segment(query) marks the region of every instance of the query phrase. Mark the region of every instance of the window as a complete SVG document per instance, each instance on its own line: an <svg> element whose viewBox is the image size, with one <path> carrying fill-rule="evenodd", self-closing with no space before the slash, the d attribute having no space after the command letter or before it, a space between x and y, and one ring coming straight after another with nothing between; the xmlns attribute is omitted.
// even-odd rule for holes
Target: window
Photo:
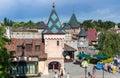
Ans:
<svg viewBox="0 0 120 78"><path fill-rule="evenodd" d="M32 51L32 44L26 44L26 48L25 46L26 50L27 51Z"/></svg>
<svg viewBox="0 0 120 78"><path fill-rule="evenodd" d="M35 45L35 49L36 53L38 51L40 51L40 45Z"/></svg>
<svg viewBox="0 0 120 78"><path fill-rule="evenodd" d="M21 75L26 74L35 74L36 72L36 68L35 63L28 63L22 62L19 64L15 63L17 64L13 64L11 72L12 75L23 74Z"/></svg>
<svg viewBox="0 0 120 78"><path fill-rule="evenodd" d="M59 46L59 41L57 41L57 46Z"/></svg>
<svg viewBox="0 0 120 78"><path fill-rule="evenodd" d="M22 52L23 50L22 46L17 46L17 52Z"/></svg>

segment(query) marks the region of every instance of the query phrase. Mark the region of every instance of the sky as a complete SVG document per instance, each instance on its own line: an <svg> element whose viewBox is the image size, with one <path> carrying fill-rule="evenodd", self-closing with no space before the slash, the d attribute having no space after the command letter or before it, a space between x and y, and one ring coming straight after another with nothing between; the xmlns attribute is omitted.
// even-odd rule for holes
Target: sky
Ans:
<svg viewBox="0 0 120 78"><path fill-rule="evenodd" d="M117 23L120 22L120 0L0 0L0 22L3 22L3 19L6 17L11 20L16 21L23 22L31 20L34 22L44 21L47 22L52 9L52 5L54 1L55 4L55 8L61 22L68 22L73 12L74 12L79 22L84 22L82 21L90 19L94 20L98 20L100 19L104 21L112 21Z"/></svg>

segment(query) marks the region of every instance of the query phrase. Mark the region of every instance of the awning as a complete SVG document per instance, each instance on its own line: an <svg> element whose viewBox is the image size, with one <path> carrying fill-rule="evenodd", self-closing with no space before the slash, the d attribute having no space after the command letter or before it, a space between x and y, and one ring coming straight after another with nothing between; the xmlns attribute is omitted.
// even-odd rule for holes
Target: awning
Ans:
<svg viewBox="0 0 120 78"><path fill-rule="evenodd" d="M80 53L76 56L79 57L86 59L90 58L90 55L84 53Z"/></svg>
<svg viewBox="0 0 120 78"><path fill-rule="evenodd" d="M76 49L66 44L64 44L64 51L76 51Z"/></svg>
<svg viewBox="0 0 120 78"><path fill-rule="evenodd" d="M104 55L100 54L95 54L92 56L98 59L107 59L108 57Z"/></svg>

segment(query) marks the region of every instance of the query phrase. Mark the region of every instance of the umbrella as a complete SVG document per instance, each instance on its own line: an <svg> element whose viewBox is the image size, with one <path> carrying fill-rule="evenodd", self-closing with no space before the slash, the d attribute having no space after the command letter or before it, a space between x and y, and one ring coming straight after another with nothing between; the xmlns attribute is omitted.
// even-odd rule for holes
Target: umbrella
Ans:
<svg viewBox="0 0 120 78"><path fill-rule="evenodd" d="M80 53L76 56L79 57L87 59L90 58L90 55L84 53Z"/></svg>
<svg viewBox="0 0 120 78"><path fill-rule="evenodd" d="M94 54L93 57L96 57L98 59L106 59L107 57L107 56L100 54Z"/></svg>

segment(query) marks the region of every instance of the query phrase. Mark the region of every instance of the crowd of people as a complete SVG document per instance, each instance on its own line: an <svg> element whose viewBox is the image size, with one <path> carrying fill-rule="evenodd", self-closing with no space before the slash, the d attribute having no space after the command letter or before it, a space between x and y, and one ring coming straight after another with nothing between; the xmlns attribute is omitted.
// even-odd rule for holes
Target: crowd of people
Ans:
<svg viewBox="0 0 120 78"><path fill-rule="evenodd" d="M110 73L112 73L119 72L120 74L120 58L116 56L115 55L114 60L112 63L106 63L104 66L104 70Z"/></svg>
<svg viewBox="0 0 120 78"><path fill-rule="evenodd" d="M107 63L103 65L103 70L107 72L112 73L119 72L120 74L120 57L115 56L114 59L114 61L110 63ZM62 69L58 72L55 72L54 78L70 78L71 77L69 72L66 73L66 75L64 71L66 71ZM92 71L92 73L88 72L88 76L90 76L92 78L96 78L96 67L94 64ZM85 59L81 64L82 67L86 67L87 66L88 68L88 64Z"/></svg>
<svg viewBox="0 0 120 78"><path fill-rule="evenodd" d="M66 75L65 72L63 69L59 69L61 70L57 73L56 71L54 77L55 78L70 78L70 75L68 71Z"/></svg>

